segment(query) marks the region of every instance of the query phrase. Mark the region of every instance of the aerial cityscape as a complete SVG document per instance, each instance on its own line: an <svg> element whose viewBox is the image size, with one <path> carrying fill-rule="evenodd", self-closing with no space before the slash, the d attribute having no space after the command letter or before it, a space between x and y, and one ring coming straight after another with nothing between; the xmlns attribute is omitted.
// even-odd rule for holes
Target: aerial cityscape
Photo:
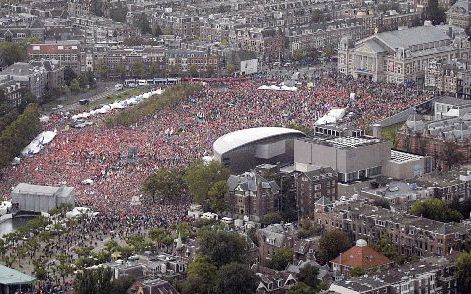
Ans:
<svg viewBox="0 0 471 294"><path fill-rule="evenodd" d="M471 0L15 0L0 2L0 294L30 293L55 294L240 294L264 293L283 294L471 294Z"/></svg>

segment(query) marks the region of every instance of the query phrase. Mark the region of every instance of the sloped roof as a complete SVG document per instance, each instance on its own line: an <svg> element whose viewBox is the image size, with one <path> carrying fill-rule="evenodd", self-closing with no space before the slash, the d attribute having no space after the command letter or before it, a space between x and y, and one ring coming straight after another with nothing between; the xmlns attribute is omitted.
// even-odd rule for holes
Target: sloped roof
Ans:
<svg viewBox="0 0 471 294"><path fill-rule="evenodd" d="M358 267L358 268L367 269L376 267L392 263L387 257L380 253L379 253L372 248L368 246L358 246L358 245L351 248L330 262L353 268Z"/></svg>
<svg viewBox="0 0 471 294"><path fill-rule="evenodd" d="M213 144L213 150L219 154L223 154L247 144L272 137L281 135L294 134L305 135L300 131L296 130L287 128L277 127L260 127L256 128L251 128L239 130L226 134L218 138Z"/></svg>
<svg viewBox="0 0 471 294"><path fill-rule="evenodd" d="M8 267L1 265L0 266L0 285L13 285L26 284L30 284L34 282L35 278Z"/></svg>
<svg viewBox="0 0 471 294"><path fill-rule="evenodd" d="M376 38L383 42L388 46L392 48L408 48L414 45L436 42L436 41L449 40L450 38L443 29L439 26L419 26L421 27L408 28L408 29L385 32L375 35Z"/></svg>

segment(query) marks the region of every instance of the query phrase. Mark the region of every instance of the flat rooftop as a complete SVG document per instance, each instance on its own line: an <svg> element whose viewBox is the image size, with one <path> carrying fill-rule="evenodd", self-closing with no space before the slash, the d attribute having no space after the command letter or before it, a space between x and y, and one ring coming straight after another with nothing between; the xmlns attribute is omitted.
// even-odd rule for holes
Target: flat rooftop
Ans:
<svg viewBox="0 0 471 294"><path fill-rule="evenodd" d="M396 163L405 163L407 162L420 160L424 158L423 156L413 154L395 150L391 150L391 156L390 161Z"/></svg>

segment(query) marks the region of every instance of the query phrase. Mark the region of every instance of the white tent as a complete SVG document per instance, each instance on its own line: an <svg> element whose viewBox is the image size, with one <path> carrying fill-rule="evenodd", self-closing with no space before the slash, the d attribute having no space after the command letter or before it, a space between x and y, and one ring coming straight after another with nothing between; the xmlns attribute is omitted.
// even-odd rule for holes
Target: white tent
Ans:
<svg viewBox="0 0 471 294"><path fill-rule="evenodd" d="M81 183L85 185L91 185L95 182L91 179L86 179L81 182Z"/></svg>
<svg viewBox="0 0 471 294"><path fill-rule="evenodd" d="M44 147L46 145L52 141L57 134L57 130L53 130L55 131L46 131L41 133L27 146L22 150L21 155L25 156L29 154L36 154L40 152Z"/></svg>
<svg viewBox="0 0 471 294"><path fill-rule="evenodd" d="M327 114L320 118L316 121L315 125L320 125L336 123L337 121L341 119L345 116L346 110L345 108L332 108Z"/></svg>

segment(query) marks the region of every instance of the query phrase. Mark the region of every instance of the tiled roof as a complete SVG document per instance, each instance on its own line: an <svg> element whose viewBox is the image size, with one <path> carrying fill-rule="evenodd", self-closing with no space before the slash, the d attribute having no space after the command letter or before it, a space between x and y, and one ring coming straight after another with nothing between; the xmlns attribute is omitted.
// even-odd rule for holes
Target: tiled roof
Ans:
<svg viewBox="0 0 471 294"><path fill-rule="evenodd" d="M354 246L330 262L353 268L359 268L366 269L373 268L391 263L391 261L387 257L376 251L372 248L368 246Z"/></svg>

